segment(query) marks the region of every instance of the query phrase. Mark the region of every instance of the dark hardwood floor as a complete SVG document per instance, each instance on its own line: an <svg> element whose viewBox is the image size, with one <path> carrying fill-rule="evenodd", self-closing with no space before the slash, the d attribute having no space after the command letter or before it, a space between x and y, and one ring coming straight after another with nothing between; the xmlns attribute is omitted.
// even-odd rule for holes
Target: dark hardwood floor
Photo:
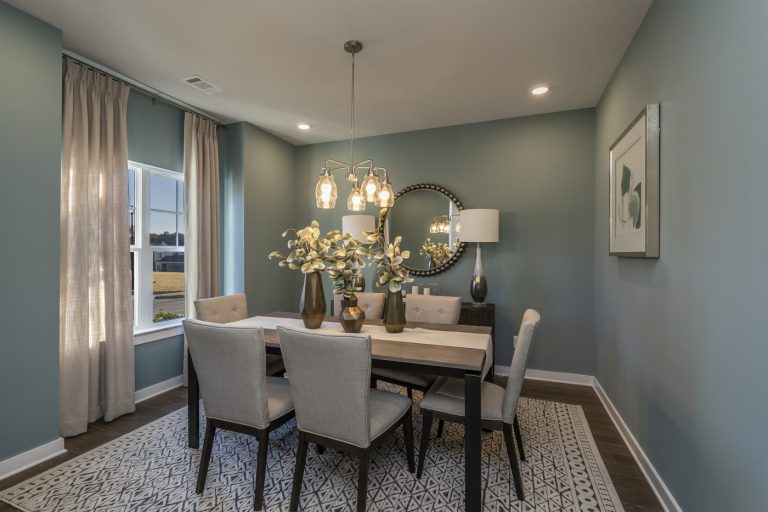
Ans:
<svg viewBox="0 0 768 512"><path fill-rule="evenodd" d="M582 405L586 417L600 453L624 507L627 512L647 512L663 510L657 499L598 397L592 387L530 380L526 380L522 393L525 397ZM0 482L0 490L10 487L61 463L84 453L161 417L186 405L186 389L178 388L138 404L136 412L110 423L96 422L89 427L88 433L64 440L67 453L21 472ZM0 502L0 512L17 511L12 507Z"/></svg>

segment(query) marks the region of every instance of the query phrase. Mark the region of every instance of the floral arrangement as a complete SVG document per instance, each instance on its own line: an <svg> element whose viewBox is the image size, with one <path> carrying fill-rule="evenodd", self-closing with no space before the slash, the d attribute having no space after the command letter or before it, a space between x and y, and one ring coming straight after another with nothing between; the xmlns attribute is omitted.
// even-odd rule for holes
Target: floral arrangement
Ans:
<svg viewBox="0 0 768 512"><path fill-rule="evenodd" d="M325 260L328 274L334 284L334 294L340 295L347 299L352 298L356 292L361 292L362 288L356 286L361 276L360 269L365 267L365 263L369 256L367 248L349 233L342 234L339 230L334 230L326 234L326 239L328 243Z"/></svg>
<svg viewBox="0 0 768 512"><path fill-rule="evenodd" d="M321 237L319 223L313 219L310 225L300 230L288 229L281 234L284 239L291 232L295 233L295 238L288 240L287 245L291 252L285 255L278 251L274 251L269 254L269 259L275 258L279 259L279 266L288 268L292 270L299 270L306 275L313 272L326 270L326 260L331 241L327 237Z"/></svg>
<svg viewBox="0 0 768 512"><path fill-rule="evenodd" d="M426 256L434 265L438 266L451 258L451 253L449 244L444 242L432 242L428 237L419 251L419 254Z"/></svg>
<svg viewBox="0 0 768 512"><path fill-rule="evenodd" d="M389 291L394 292L399 292L404 284L412 282L414 279L410 277L410 273L404 264L404 260L408 259L410 255L410 251L400 249L400 244L402 240L402 236L397 236L391 244L386 244L383 234L378 230L374 231L366 231L365 234L368 242L372 244L369 254L376 262L377 276L376 285L381 287L387 286ZM388 209L385 208L380 211L380 223L382 222Z"/></svg>

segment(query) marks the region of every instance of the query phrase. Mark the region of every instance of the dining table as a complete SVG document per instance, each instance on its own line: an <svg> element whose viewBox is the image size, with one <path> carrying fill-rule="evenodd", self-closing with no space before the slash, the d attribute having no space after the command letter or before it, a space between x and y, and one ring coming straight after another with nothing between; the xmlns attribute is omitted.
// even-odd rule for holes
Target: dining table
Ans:
<svg viewBox="0 0 768 512"><path fill-rule="evenodd" d="M366 319L361 332L370 331L372 342L371 349L372 367L393 369L439 376L459 378L464 381L465 427L464 437L465 459L465 511L481 511L481 391L482 381L493 355L487 352L493 348L490 340L491 328L485 326L407 322L404 331L398 334L388 333L384 330L380 319ZM267 353L280 354L280 342L275 325L283 323L296 326L301 314L290 312L275 312L269 314L238 321L231 324L262 326ZM200 390L193 362L188 353L188 444L190 448L199 448ZM321 328L325 330L341 329L335 317L327 316Z"/></svg>

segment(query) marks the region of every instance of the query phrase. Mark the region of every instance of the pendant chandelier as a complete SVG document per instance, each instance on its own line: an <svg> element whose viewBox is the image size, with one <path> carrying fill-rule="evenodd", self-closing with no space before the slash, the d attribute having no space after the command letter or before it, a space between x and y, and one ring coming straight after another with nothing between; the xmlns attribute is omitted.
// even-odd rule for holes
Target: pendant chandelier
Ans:
<svg viewBox="0 0 768 512"><path fill-rule="evenodd" d="M369 201L378 207L391 207L394 203L394 195L391 183L385 168L375 166L372 159L368 159L355 163L354 154L355 122L355 54L362 50L362 43L352 39L344 44L344 50L351 54L351 97L350 120L350 158L348 163L332 159L328 159L322 169L315 188L315 194L317 207L323 209L331 209L335 207L337 196L337 186L332 173L336 171L344 171L346 180L352 182L352 187L347 199L347 207L349 211L363 211ZM359 185L358 170L366 173L363 182Z"/></svg>

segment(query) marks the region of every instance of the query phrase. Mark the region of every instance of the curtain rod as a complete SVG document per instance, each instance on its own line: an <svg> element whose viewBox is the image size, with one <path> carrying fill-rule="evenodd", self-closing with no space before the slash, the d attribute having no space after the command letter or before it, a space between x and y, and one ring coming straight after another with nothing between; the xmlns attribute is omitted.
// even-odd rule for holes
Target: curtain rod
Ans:
<svg viewBox="0 0 768 512"><path fill-rule="evenodd" d="M64 49L62 58L69 58L87 67L105 75L111 78L124 83L133 89L152 98L154 100L181 109L182 111L192 113L208 120L223 128L226 128L225 124L221 121L176 98L154 88L137 80L131 78L69 50Z"/></svg>

